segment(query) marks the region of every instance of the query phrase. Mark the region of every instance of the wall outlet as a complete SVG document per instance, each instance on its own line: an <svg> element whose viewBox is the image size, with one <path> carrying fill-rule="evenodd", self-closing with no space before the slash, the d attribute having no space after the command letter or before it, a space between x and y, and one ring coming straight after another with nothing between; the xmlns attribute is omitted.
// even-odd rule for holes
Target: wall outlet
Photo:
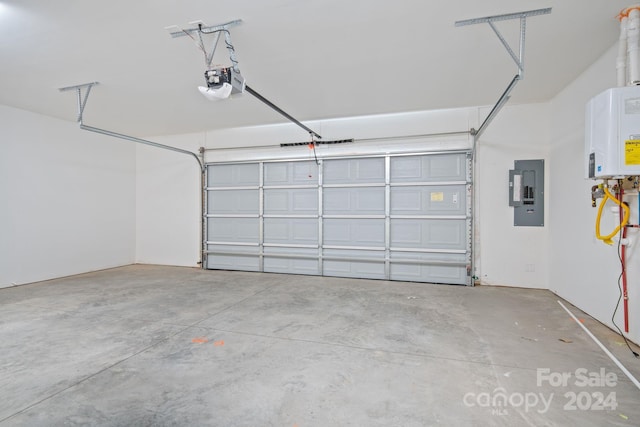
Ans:
<svg viewBox="0 0 640 427"><path fill-rule="evenodd" d="M535 264L526 264L525 267L525 272L535 272Z"/></svg>

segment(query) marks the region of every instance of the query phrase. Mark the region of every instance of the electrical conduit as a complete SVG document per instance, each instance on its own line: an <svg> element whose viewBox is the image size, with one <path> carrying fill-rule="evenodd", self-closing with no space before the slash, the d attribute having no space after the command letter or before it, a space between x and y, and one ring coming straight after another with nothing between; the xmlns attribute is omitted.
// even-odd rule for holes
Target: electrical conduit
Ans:
<svg viewBox="0 0 640 427"><path fill-rule="evenodd" d="M626 274L626 241L623 240L627 238L627 228L625 225L622 230L622 239L620 247L621 276L622 285L623 303L624 330L627 334L629 332L628 309L627 275ZM624 190L621 185L616 199L620 202L620 206L626 206L623 201ZM621 224L624 219L622 211L619 211L619 217Z"/></svg>

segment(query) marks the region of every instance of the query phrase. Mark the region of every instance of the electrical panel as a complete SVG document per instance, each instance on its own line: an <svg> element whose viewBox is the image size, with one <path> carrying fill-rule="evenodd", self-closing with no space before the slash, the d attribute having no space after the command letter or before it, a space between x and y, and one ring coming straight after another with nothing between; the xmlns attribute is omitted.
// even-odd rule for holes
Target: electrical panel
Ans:
<svg viewBox="0 0 640 427"><path fill-rule="evenodd" d="M514 207L514 226L544 226L544 160L516 160L514 163L514 169L509 171L509 206Z"/></svg>
<svg viewBox="0 0 640 427"><path fill-rule="evenodd" d="M585 152L586 156L585 169L586 178L601 179L619 178L632 175L640 175L640 86L627 86L608 89L591 99L586 107Z"/></svg>

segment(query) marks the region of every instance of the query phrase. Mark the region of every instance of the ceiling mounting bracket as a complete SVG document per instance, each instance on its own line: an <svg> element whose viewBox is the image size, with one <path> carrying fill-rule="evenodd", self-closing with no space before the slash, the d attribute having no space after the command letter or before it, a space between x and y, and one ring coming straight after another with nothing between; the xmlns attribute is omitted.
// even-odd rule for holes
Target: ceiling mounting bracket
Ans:
<svg viewBox="0 0 640 427"><path fill-rule="evenodd" d="M513 78L500 98L496 103L485 120L477 130L471 128L471 133L474 137L474 141L478 139L485 129L504 105L509 100L511 92L518 82L524 78L524 59L525 49L526 21L527 17L550 14L553 8L543 8L534 10L476 18L458 21L454 22L456 27L485 23L489 25L505 48L515 63L518 69L518 73ZM518 54L517 55L509 44L497 28L494 23L498 21L511 20L514 19L520 19L520 33Z"/></svg>
<svg viewBox="0 0 640 427"><path fill-rule="evenodd" d="M518 67L518 74L522 77L524 70L524 53L526 29L526 17L535 16L551 13L551 8L540 9L485 17L458 21L454 22L456 27L483 23L487 22ZM510 45L497 28L494 23L498 21L511 20L513 19L520 19L520 34L518 54L516 55Z"/></svg>
<svg viewBox="0 0 640 427"><path fill-rule="evenodd" d="M65 87L58 89L61 91L68 91L75 90L77 94L78 104L78 111L77 122L82 123L84 109L86 105L91 89L91 88L96 85L100 83L96 81L97 82L93 82L77 85ZM82 90L87 89L83 97Z"/></svg>
<svg viewBox="0 0 640 427"><path fill-rule="evenodd" d="M195 158L199 165L202 173L205 171L205 166L198 156L194 153L190 151L146 140L132 136L118 133L86 125L83 122L83 113L92 87L100 83L94 82L60 88L58 90L62 92L75 90L77 94L78 104L78 112L77 121L80 125L80 129L113 137L151 146L185 154ZM83 89L85 89L84 95L83 93Z"/></svg>
<svg viewBox="0 0 640 427"><path fill-rule="evenodd" d="M200 24L194 28L186 29L181 29L178 31L173 31L169 34L174 38L185 36L191 36L196 35L203 31L209 33L217 32L227 30L231 27L242 23L242 19L236 19L223 24L216 25L212 26L204 26L204 24Z"/></svg>
<svg viewBox="0 0 640 427"><path fill-rule="evenodd" d="M231 39L229 28L243 23L241 19L238 19L222 24L210 26L206 25L200 21L191 22L190 24L198 24L193 28L183 29L173 25L165 29L169 30L179 28L179 31L169 31L172 38L187 36L191 38L195 41L197 36L201 50L205 53L205 61L208 68L211 68L213 59L221 34L224 33L226 47L228 49L233 68L236 73L239 73L238 62L236 58ZM214 36L210 52L208 54L202 35L212 34Z"/></svg>

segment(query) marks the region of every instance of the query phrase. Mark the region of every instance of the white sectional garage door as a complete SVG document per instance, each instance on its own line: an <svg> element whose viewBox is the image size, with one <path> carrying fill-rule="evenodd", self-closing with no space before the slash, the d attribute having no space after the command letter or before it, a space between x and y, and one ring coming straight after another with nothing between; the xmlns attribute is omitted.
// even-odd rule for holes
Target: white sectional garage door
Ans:
<svg viewBox="0 0 640 427"><path fill-rule="evenodd" d="M378 156L294 161L267 161L207 164L207 268L382 279L454 284L470 284L471 250L471 180L469 152L451 152L447 153Z"/></svg>

